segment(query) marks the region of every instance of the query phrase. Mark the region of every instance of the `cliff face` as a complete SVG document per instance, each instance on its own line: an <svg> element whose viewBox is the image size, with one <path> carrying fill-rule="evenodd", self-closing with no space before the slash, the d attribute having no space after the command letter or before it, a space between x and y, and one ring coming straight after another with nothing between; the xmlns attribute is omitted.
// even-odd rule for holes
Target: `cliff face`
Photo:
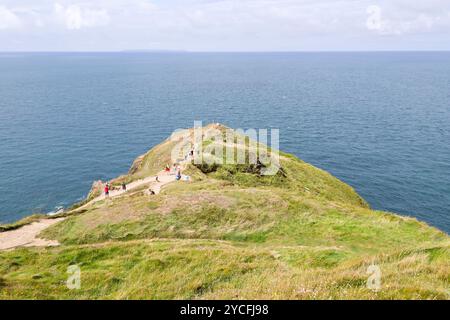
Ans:
<svg viewBox="0 0 450 320"><path fill-rule="evenodd" d="M370 210L366 202L349 186L329 174L285 153L280 152L277 174L263 175L268 164L260 161L254 162L217 164L205 161L195 163L185 155L193 148L206 159L222 157L230 147L236 152L243 149L246 161L255 154L254 144L237 134L222 140L214 139L214 133L226 131L226 127L215 124L203 128L201 146L195 142L193 129L181 131L137 159L127 175L114 179L112 183L134 183L137 187L120 196L88 204L82 211L73 211L66 220L46 230L41 236L60 241L61 247L49 249L27 249L0 254L0 297L34 298L38 293L40 298L136 298L140 299L207 298L292 298L296 299L331 298L448 298L450 269L449 236L414 219ZM155 182L136 184L160 172L175 156L180 161L183 174L190 178L164 184L161 194L149 195L146 191ZM81 267L83 278L81 289L74 291L54 284L64 279L69 264L76 264ZM367 287L369 265L381 271L381 286L378 291ZM18 254L21 262L16 264ZM33 278L36 272L41 277Z"/></svg>

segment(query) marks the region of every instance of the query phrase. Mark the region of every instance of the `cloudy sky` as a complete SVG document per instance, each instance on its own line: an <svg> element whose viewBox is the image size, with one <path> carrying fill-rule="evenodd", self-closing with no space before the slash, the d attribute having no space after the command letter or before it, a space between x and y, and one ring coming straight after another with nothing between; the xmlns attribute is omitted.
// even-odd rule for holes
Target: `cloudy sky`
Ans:
<svg viewBox="0 0 450 320"><path fill-rule="evenodd" d="M450 0L94 0L0 0L0 51L93 51L148 50L229 51L280 51L401 50L450 50Z"/></svg>

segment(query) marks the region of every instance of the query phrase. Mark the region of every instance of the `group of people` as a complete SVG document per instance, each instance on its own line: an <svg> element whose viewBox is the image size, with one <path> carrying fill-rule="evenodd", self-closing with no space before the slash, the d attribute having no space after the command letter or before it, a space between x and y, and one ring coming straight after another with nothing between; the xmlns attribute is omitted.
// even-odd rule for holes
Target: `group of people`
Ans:
<svg viewBox="0 0 450 320"><path fill-rule="evenodd" d="M116 188L112 187L109 182L107 182L104 188L104 191L105 197L109 197L110 191L115 190L116 190ZM125 182L124 181L121 185L121 189L125 192L127 190L127 186Z"/></svg>
<svg viewBox="0 0 450 320"><path fill-rule="evenodd" d="M175 163L174 163L172 167L173 172L177 181L181 180L182 177L181 172L181 168L179 164ZM109 182L107 182L104 188L104 191L105 197L109 197L110 193L110 191L115 190L115 188L111 186ZM171 170L171 167L167 163L164 170L165 172L170 174ZM194 156L194 150L192 149L185 158L192 157ZM127 190L127 186L124 182L123 184L122 182L121 187L124 192ZM154 195L156 193L151 189L149 190L150 194ZM158 175L157 177L156 175L156 182L160 182Z"/></svg>
<svg viewBox="0 0 450 320"><path fill-rule="evenodd" d="M176 180L180 180L181 178L181 168L178 164L174 163L172 169L176 177ZM167 164L164 171L168 173L172 172L171 171L171 169L169 165Z"/></svg>

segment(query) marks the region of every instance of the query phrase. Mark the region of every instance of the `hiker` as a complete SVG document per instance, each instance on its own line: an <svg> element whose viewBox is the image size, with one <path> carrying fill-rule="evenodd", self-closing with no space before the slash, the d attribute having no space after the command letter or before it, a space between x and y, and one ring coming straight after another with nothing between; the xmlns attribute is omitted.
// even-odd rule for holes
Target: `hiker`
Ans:
<svg viewBox="0 0 450 320"><path fill-rule="evenodd" d="M109 197L109 184L108 183L106 184L104 189L105 197Z"/></svg>
<svg viewBox="0 0 450 320"><path fill-rule="evenodd" d="M127 190L127 187L125 183L122 183L122 190L125 191Z"/></svg>
<svg viewBox="0 0 450 320"><path fill-rule="evenodd" d="M170 166L167 164L165 168L165 172L170 172Z"/></svg>
<svg viewBox="0 0 450 320"><path fill-rule="evenodd" d="M156 175L156 182L160 182L159 179L158 175L157 177Z"/></svg>

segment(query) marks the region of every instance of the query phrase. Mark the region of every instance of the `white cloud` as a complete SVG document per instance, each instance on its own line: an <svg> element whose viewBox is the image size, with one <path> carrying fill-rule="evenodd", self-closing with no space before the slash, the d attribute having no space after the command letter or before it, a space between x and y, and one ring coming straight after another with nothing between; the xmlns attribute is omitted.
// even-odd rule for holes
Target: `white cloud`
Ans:
<svg viewBox="0 0 450 320"><path fill-rule="evenodd" d="M83 8L79 5L70 5L65 7L57 2L54 6L54 11L58 19L64 23L67 29L72 30L78 30L82 28L87 28L91 27L104 26L110 23L110 17L107 11L103 9L99 9Z"/></svg>
<svg viewBox="0 0 450 320"><path fill-rule="evenodd" d="M400 36L405 34L429 32L433 30L450 24L450 9L433 11L431 7L422 7L420 11L416 11L409 8L396 7L391 4L388 11L377 5L372 5L367 8L368 17L366 23L367 29L381 35L393 35ZM398 5L402 4L401 0Z"/></svg>
<svg viewBox="0 0 450 320"><path fill-rule="evenodd" d="M3 6L0 6L0 30L13 29L19 28L21 25L21 21L17 15L7 8Z"/></svg>
<svg viewBox="0 0 450 320"><path fill-rule="evenodd" d="M5 29L1 32L0 50L16 40L31 48L63 50L97 50L152 49L223 50L344 50L399 49L417 46L440 49L450 48L450 0L256 0L41 0L0 0L0 29ZM21 30L9 36L9 31L18 26ZM90 32L73 32L88 28Z"/></svg>

